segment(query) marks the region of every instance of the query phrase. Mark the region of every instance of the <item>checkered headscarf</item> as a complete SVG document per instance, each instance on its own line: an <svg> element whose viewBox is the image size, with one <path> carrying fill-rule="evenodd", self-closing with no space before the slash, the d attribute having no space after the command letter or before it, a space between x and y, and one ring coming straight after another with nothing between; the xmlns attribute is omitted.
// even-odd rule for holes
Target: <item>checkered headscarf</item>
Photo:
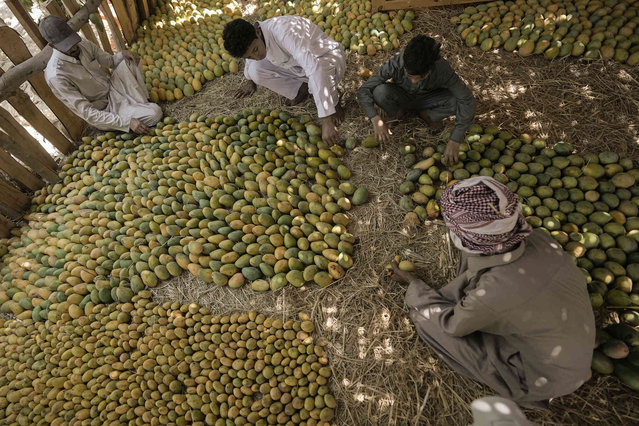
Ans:
<svg viewBox="0 0 639 426"><path fill-rule="evenodd" d="M521 210L521 205L516 195L504 185L489 177L480 176L458 182L450 186L443 192L440 202L443 217L455 245L460 249L471 253L492 254L507 250L515 246L526 238L531 233L531 227L526 221Z"/></svg>

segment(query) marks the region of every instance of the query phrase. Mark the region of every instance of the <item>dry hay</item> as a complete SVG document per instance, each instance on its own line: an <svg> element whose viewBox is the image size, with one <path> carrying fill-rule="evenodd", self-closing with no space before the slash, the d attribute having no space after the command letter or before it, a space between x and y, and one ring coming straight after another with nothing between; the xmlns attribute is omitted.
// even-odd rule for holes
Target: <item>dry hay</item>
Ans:
<svg viewBox="0 0 639 426"><path fill-rule="evenodd" d="M328 341L327 347L333 372L332 391L340 402L336 422L343 425L416 424L468 424L471 420L469 405L473 399L491 394L491 390L453 372L418 339L403 304L405 286L394 283L384 275L383 267L396 254L414 261L422 278L436 288L445 283L455 274L455 256L440 221L429 223L412 232L403 228L403 213L398 206L399 194L397 188L406 173L394 144L387 144L378 149L358 148L346 155L345 162L352 172L354 185L367 187L371 193L370 202L351 211L351 230L358 238L353 266L343 279L324 289L314 285L258 294L247 288L239 290L212 287L186 274L153 290L157 300L196 301L221 313L252 309L289 319L300 312L309 312L318 326L318 334ZM637 71L616 64L588 63L572 60L547 61L537 57L521 58L505 51L485 52L465 47L447 20L461 9L450 8L417 13L415 34L419 31L432 35L444 42L442 53L472 88L478 101L478 122L496 124L517 132L530 132L554 140L565 139L584 150L610 149L636 157L637 129L634 121L639 114L639 88ZM611 377L596 377L574 394L553 400L550 412L525 411L530 419L541 424L639 424L639 396ZM251 98L236 100L231 96L244 78L239 74L216 79L194 96L166 106L164 112L184 121L194 112L206 115L232 115L243 108L283 108L296 114L315 113L312 99L296 107L285 107L282 98L262 87ZM355 93L362 81L358 73L361 66L375 70L390 54L379 54L374 57L349 55L347 73L342 85L347 118L341 128L342 135L362 138L371 132L370 125L362 115ZM393 127L395 141L415 137L421 145L435 142L435 137L416 120ZM410 36L404 35L404 45Z"/></svg>

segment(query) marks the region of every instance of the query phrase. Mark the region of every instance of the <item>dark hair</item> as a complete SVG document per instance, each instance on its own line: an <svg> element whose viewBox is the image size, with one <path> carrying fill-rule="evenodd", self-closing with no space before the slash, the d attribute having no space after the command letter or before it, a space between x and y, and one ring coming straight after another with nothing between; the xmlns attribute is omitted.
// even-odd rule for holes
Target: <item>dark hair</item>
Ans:
<svg viewBox="0 0 639 426"><path fill-rule="evenodd" d="M404 66L406 71L409 75L422 75L426 74L440 57L439 52L440 48L440 44L436 42L433 38L423 35L416 35L407 45L403 53Z"/></svg>
<svg viewBox="0 0 639 426"><path fill-rule="evenodd" d="M249 46L257 37L255 29L253 25L247 21L242 19L235 19L226 25L223 31L224 48L228 51L230 55L240 58L245 54Z"/></svg>

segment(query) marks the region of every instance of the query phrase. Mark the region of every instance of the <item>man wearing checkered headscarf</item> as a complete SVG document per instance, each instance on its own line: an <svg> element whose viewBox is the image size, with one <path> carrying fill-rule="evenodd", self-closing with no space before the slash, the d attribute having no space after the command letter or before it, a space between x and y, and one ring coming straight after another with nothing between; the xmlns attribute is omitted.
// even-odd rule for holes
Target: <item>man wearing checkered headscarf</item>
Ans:
<svg viewBox="0 0 639 426"><path fill-rule="evenodd" d="M531 227L526 221L521 211L521 205L516 195L505 186L492 178L480 176L458 182L445 189L440 202L443 216L447 226L450 230L452 240L459 249L471 253L491 254L510 249L525 239L531 233Z"/></svg>
<svg viewBox="0 0 639 426"><path fill-rule="evenodd" d="M542 407L548 405L548 399L573 392L589 378L595 334L594 318L584 277L571 258L547 232L532 230L523 217L518 199L507 187L488 177L478 177L455 183L445 190L440 201L442 213L454 244L462 251L458 277L437 291L412 274L397 270L393 276L409 285L405 299L412 320L420 337L454 370L487 385L500 395L526 407Z"/></svg>

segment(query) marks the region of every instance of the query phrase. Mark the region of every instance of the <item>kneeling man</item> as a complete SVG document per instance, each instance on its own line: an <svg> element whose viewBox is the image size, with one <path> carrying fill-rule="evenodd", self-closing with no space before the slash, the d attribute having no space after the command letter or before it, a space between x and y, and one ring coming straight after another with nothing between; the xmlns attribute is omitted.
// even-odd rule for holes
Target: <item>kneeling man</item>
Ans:
<svg viewBox="0 0 639 426"><path fill-rule="evenodd" d="M139 56L126 50L111 56L93 43L83 39L60 17L51 15L42 19L39 25L40 32L44 38L53 48L53 52L45 70L45 79L54 94L72 111L90 125L101 130L132 131L139 134L144 134L162 118L162 110L157 104L148 102L148 93L139 63ZM114 70L110 78L102 71L101 66Z"/></svg>
<svg viewBox="0 0 639 426"><path fill-rule="evenodd" d="M322 127L322 139L331 146L338 141L337 126L342 122L344 115L337 86L344 75L346 67L342 45L328 36L307 18L288 15L269 19L252 24L242 19L237 19L227 24L223 33L224 47L232 56L246 59L244 74L248 81L237 92L236 97L245 97L255 92L257 85L263 86L289 99L289 105L298 104L308 97L309 93L313 95Z"/></svg>
<svg viewBox="0 0 639 426"><path fill-rule="evenodd" d="M545 407L550 398L568 394L580 387L589 377L595 334L594 318L584 276L571 258L554 239L541 230L531 230L524 217L517 197L508 188L489 177L476 177L455 183L445 190L440 201L443 217L454 243L462 252L458 277L437 291L416 277L394 266L394 276L398 281L409 283L405 301L418 334L451 368L490 387L499 394L525 407Z"/></svg>

